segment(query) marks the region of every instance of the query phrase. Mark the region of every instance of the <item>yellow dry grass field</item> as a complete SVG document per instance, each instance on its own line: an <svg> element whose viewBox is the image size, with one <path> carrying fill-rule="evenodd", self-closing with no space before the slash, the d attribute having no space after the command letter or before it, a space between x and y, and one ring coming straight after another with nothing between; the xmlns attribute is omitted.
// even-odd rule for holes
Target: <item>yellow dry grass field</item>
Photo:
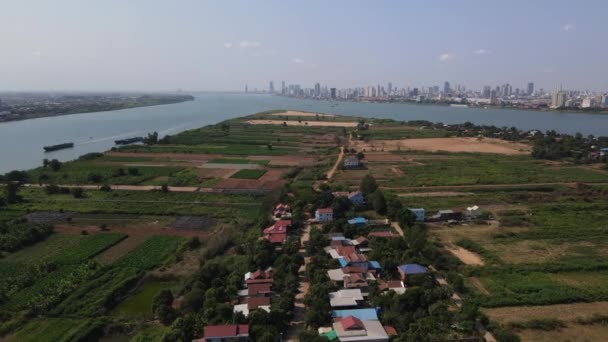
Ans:
<svg viewBox="0 0 608 342"><path fill-rule="evenodd" d="M537 319L557 319L568 322L574 322L578 318L587 318L597 314L606 314L608 311L608 301L599 301L601 302L579 303L535 306L507 307L482 309L483 313L487 315L491 319L503 324L510 322Z"/></svg>
<svg viewBox="0 0 608 342"><path fill-rule="evenodd" d="M565 328L552 331L535 330L529 329L518 332L522 342L587 342L606 341L608 334L608 326L602 325L584 325L572 324Z"/></svg>
<svg viewBox="0 0 608 342"><path fill-rule="evenodd" d="M513 143L498 139L488 138L481 139L473 138L429 138L427 139L412 139L390 140L374 140L369 142L359 141L353 141L354 148L358 150L374 151L379 150L386 151L407 150L426 151L435 152L439 151L454 152L487 153L510 155L517 155L528 154L530 150L529 145L518 143Z"/></svg>
<svg viewBox="0 0 608 342"><path fill-rule="evenodd" d="M255 125L284 125L293 126L328 127L356 127L358 122L351 122L329 121L298 121L268 120L248 120L247 123Z"/></svg>
<svg viewBox="0 0 608 342"><path fill-rule="evenodd" d="M397 195L400 197L452 197L469 196L474 195L473 193L469 192L460 192L446 191L440 192L442 191L438 191L436 192L423 192L405 193L401 193Z"/></svg>
<svg viewBox="0 0 608 342"><path fill-rule="evenodd" d="M308 112L295 111L289 110L290 111L279 113L272 113L273 116L284 116L305 117L315 117L318 115L321 117L335 117L335 115L331 114L314 113Z"/></svg>

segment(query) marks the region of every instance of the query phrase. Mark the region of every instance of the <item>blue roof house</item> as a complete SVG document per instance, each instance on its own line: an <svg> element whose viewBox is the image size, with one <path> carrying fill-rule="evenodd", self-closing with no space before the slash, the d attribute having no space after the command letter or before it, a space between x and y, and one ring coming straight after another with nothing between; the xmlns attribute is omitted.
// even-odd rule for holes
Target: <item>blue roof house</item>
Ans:
<svg viewBox="0 0 608 342"><path fill-rule="evenodd" d="M425 209L423 208L409 208L410 211L415 215L416 219L416 221L420 222L424 222L425 218Z"/></svg>
<svg viewBox="0 0 608 342"><path fill-rule="evenodd" d="M366 321L371 320L378 320L378 318L376 310L371 308L365 309L358 309L340 310L336 310L332 311L332 317L345 317L352 316L360 320Z"/></svg>
<svg viewBox="0 0 608 342"><path fill-rule="evenodd" d="M406 279L406 276L422 274L428 273L428 269L426 267L416 264L405 264L403 265L398 266L398 270L401 276L401 279L404 280Z"/></svg>
<svg viewBox="0 0 608 342"><path fill-rule="evenodd" d="M367 224L367 220L365 218L361 217L356 217L351 219L347 222L351 225L360 226L364 226Z"/></svg>

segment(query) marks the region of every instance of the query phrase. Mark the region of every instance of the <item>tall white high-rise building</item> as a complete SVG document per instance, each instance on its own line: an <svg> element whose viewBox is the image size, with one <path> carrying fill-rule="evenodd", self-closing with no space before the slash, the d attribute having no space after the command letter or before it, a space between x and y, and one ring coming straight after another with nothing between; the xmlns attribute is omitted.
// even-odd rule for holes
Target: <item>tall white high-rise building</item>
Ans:
<svg viewBox="0 0 608 342"><path fill-rule="evenodd" d="M567 99L567 94L566 92L561 90L561 86L559 90L555 90L552 95L552 101L551 108L560 108L565 106Z"/></svg>

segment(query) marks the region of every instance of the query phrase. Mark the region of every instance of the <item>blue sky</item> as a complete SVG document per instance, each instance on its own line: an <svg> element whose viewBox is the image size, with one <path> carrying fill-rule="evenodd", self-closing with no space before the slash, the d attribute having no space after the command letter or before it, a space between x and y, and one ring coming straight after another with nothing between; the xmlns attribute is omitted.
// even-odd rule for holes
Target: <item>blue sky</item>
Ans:
<svg viewBox="0 0 608 342"><path fill-rule="evenodd" d="M311 86L316 80L329 86L344 87L391 82L398 87L440 85L446 80L476 88L509 82L515 89L533 80L538 87L553 88L560 84L570 89L608 90L608 47L606 43L608 1L341 1L191 1L113 0L95 1L58 0L54 1L4 0L0 17L0 90L176 90L241 90L245 86L265 88L270 80Z"/></svg>

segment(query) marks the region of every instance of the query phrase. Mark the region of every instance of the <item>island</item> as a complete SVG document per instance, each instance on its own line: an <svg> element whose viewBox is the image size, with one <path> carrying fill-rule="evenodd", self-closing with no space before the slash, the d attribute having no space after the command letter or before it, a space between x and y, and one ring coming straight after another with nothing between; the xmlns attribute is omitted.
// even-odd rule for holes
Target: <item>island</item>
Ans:
<svg viewBox="0 0 608 342"><path fill-rule="evenodd" d="M109 111L139 107L179 103L193 100L194 96L186 94L160 94L152 93L148 94L138 93L0 93L0 122L15 121L54 116L83 113Z"/></svg>
<svg viewBox="0 0 608 342"><path fill-rule="evenodd" d="M152 133L141 144L121 145L103 153L89 153L73 161L44 160L36 169L10 172L0 177L0 338L6 341L322 341L512 341L605 340L608 296L607 228L608 196L608 138L521 130L515 128L381 119L275 109L162 137Z"/></svg>

